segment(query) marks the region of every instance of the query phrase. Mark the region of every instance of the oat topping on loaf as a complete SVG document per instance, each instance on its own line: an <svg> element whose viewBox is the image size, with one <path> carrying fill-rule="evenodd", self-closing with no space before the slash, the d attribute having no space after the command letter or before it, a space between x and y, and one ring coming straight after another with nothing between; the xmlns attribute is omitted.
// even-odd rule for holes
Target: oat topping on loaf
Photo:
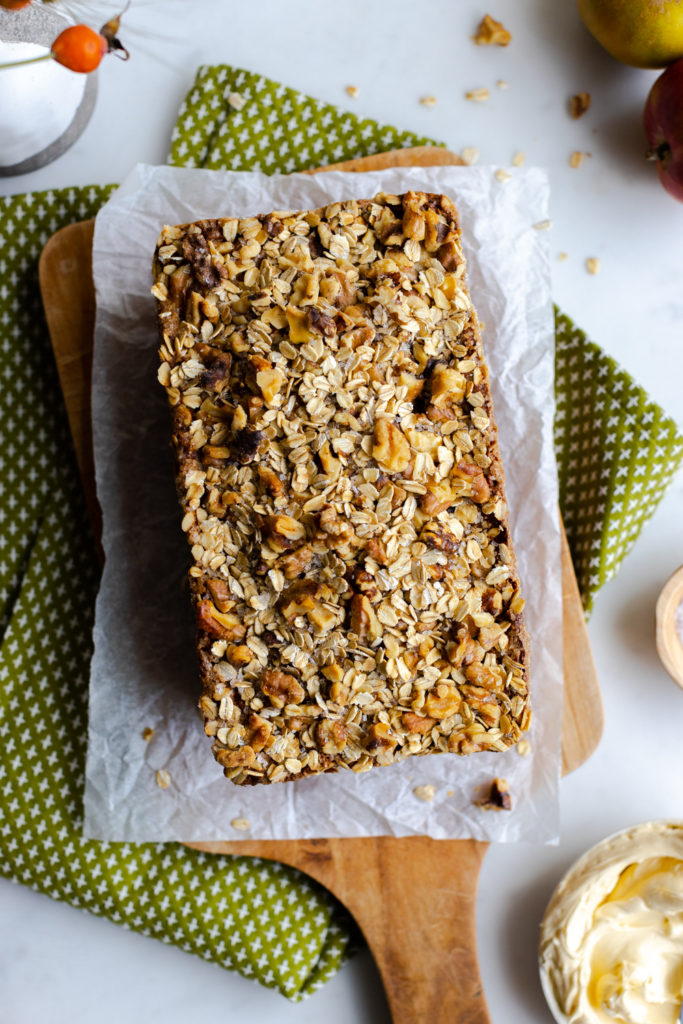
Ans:
<svg viewBox="0 0 683 1024"><path fill-rule="evenodd" d="M332 204L321 210L213 220L162 229L153 272L161 335L159 379L171 404L179 496L193 559L189 577L197 616L200 666L204 690L200 705L216 758L234 783L276 782L348 767L358 772L429 752L501 751L516 743L529 723L527 645L488 381L474 310L467 292L457 212L446 196L411 192Z"/></svg>

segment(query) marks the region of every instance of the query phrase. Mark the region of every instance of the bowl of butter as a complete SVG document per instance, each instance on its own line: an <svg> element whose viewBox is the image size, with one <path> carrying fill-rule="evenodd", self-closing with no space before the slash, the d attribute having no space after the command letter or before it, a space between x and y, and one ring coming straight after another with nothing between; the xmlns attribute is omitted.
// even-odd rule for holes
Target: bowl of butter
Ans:
<svg viewBox="0 0 683 1024"><path fill-rule="evenodd" d="M539 952L541 983L549 1006L558 1024L678 1024L683 998L683 822L657 821L642 823L604 839L577 860L555 889L542 920Z"/></svg>

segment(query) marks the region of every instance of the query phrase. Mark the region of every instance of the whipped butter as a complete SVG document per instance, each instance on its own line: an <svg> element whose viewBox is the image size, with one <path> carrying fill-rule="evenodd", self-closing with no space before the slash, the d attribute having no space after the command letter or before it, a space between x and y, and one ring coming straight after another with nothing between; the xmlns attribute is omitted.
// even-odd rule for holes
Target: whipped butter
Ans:
<svg viewBox="0 0 683 1024"><path fill-rule="evenodd" d="M579 859L557 888L546 911L541 928L540 957L541 977L546 997L557 1020L574 1024L677 1024L683 996L683 823L652 822L624 831L601 842Z"/></svg>

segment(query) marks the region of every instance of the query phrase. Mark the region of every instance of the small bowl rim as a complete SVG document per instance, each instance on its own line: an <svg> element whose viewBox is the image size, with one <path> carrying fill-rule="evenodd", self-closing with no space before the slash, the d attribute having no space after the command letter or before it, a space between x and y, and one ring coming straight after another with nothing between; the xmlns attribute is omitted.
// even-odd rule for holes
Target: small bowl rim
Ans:
<svg viewBox="0 0 683 1024"><path fill-rule="evenodd" d="M549 908L559 890L591 855L601 847L624 835L636 832L649 826L669 826L683 831L683 818L659 818L645 820L618 830L606 836L580 854L563 873L553 890L544 911L539 928L538 967L541 986L545 998L556 1024L568 1024L569 1019L558 1004L547 973L544 967L541 956L542 950L543 932Z"/></svg>
<svg viewBox="0 0 683 1024"><path fill-rule="evenodd" d="M683 688L683 645L676 626L677 612L683 600L683 564L671 574L661 591L657 600L655 612L656 632L656 647L659 658L666 672L679 687Z"/></svg>

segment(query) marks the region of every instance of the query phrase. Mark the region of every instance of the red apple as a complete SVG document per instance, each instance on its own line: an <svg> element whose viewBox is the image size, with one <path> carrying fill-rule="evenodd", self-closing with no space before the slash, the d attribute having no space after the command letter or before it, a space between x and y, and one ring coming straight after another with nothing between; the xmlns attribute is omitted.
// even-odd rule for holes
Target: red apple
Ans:
<svg viewBox="0 0 683 1024"><path fill-rule="evenodd" d="M656 161L660 179L665 189L678 200L683 202L683 58L668 67L655 82L647 98L644 113L644 123L645 131L650 147L647 154L648 159Z"/></svg>

